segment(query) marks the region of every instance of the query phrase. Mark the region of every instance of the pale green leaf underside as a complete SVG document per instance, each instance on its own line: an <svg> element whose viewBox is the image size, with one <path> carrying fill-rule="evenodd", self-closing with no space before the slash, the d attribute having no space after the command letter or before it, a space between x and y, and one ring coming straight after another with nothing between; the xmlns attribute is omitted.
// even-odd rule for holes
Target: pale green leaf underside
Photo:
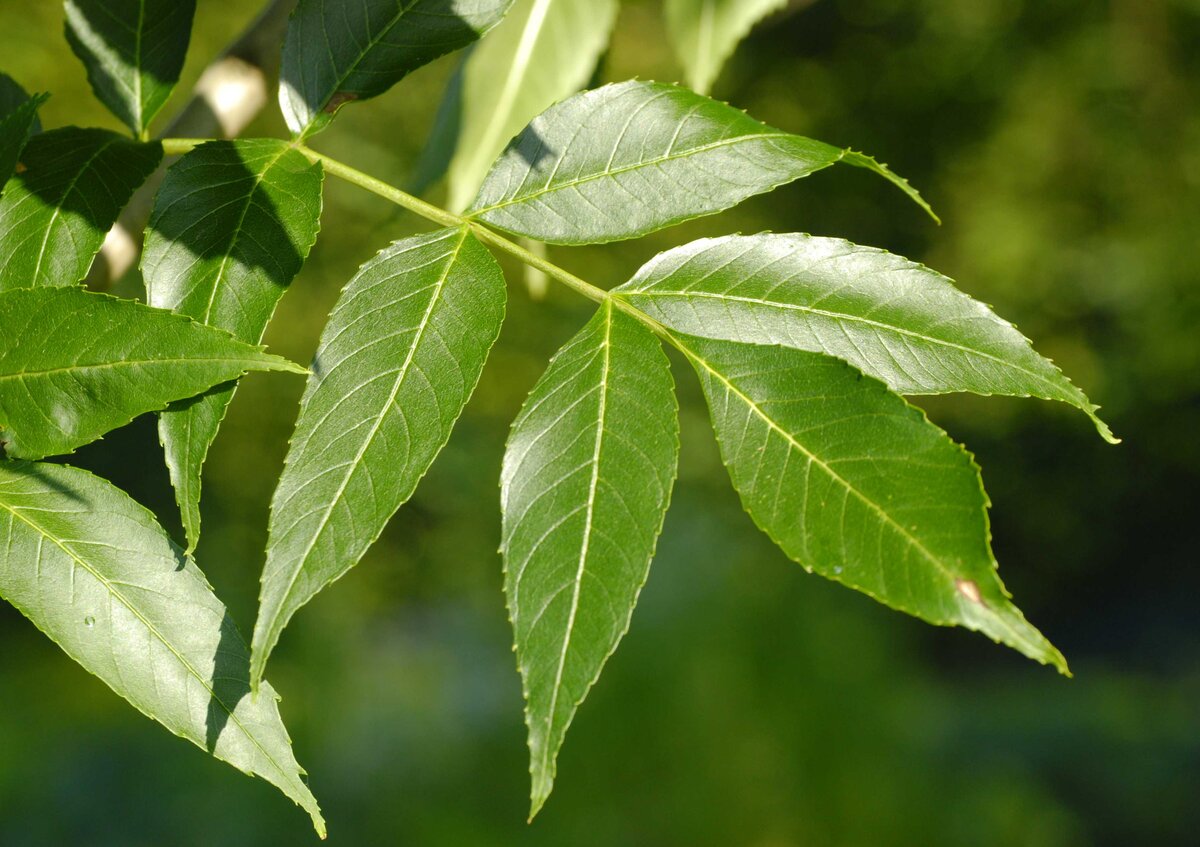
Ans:
<svg viewBox="0 0 1200 847"><path fill-rule="evenodd" d="M507 16L465 59L459 91L460 129L448 173L449 190L448 207L455 213L465 208L475 196L487 172L506 144L539 113L586 85L607 42L617 11L617 0L516 0Z"/></svg>
<svg viewBox="0 0 1200 847"><path fill-rule="evenodd" d="M686 73L686 83L697 92L707 94L725 62L732 54L738 44L760 20L785 6L787 0L664 0L664 10L669 40Z"/></svg>
<svg viewBox="0 0 1200 847"><path fill-rule="evenodd" d="M379 96L412 71L442 55L461 48L478 39L501 20L513 0L300 0L288 23L282 55L280 102L287 125L294 135L303 137L323 129L343 103Z"/></svg>
<svg viewBox="0 0 1200 847"><path fill-rule="evenodd" d="M4 110L0 103L0 192L16 169L21 152L29 138L34 132L38 120L37 111L41 104L49 97L45 94L37 94L18 103L10 110Z"/></svg>
<svg viewBox="0 0 1200 847"><path fill-rule="evenodd" d="M170 168L157 195L141 264L150 305L175 311L227 331L243 342L258 344L278 302L317 238L321 208L322 169L286 142L272 139L209 142L191 151ZM201 468L236 388L232 383L173 405L159 415L159 433L190 549L194 549L200 533Z"/></svg>
<svg viewBox="0 0 1200 847"><path fill-rule="evenodd" d="M250 696L247 650L234 623L197 566L174 546L151 514L115 486L84 471L56 465L9 461L0 463L0 596L18 609L80 665L98 677L148 717L242 771L272 783L310 814L317 832L324 837L325 826L316 801L304 781L278 710L278 695L266 684L256 699Z"/></svg>
<svg viewBox="0 0 1200 847"><path fill-rule="evenodd" d="M530 394L511 431L501 475L502 531L506 595L525 695L532 778L532 814L536 814L552 790L557 754L573 716L627 629L639 591L645 582L676 473L679 438L673 386L667 361L656 338L640 323L606 303L589 323L559 351Z"/></svg>
<svg viewBox="0 0 1200 847"><path fill-rule="evenodd" d="M266 564L263 572L259 613L253 639L252 679L260 678L268 657L291 616L312 597L355 565L383 530L390 517L408 499L444 444L475 386L503 319L506 293L502 271L487 251L464 226L397 241L364 265L344 289L323 332L282 473L272 501Z"/></svg>
<svg viewBox="0 0 1200 847"><path fill-rule="evenodd" d="M977 467L969 454L887 387L837 359L806 351L680 336L679 343L701 379L724 461L749 515L789 556L804 567L860 591L885 604L938 625L964 625L1066 673L1064 657L1013 606L997 574L991 550L986 498Z"/></svg>
<svg viewBox="0 0 1200 847"><path fill-rule="evenodd" d="M911 192L892 172L857 154L807 138L780 131L752 119L739 110L678 86L631 80L583 92L548 109L513 140L489 172L468 215L505 230L547 242L566 244L595 243L631 238L696 217L724 210L746 199L844 160L876 171Z"/></svg>
<svg viewBox="0 0 1200 847"><path fill-rule="evenodd" d="M179 77L186 55L195 8L195 0L65 0L66 36L72 49L84 64L93 91L102 102L139 137L143 136L151 121L167 101Z"/></svg>
<svg viewBox="0 0 1200 847"><path fill-rule="evenodd" d="M656 256L613 294L672 329L704 337L759 344L775 344L832 355L881 380L899 394L930 394L964 391L988 395L1032 396L1065 402L1087 413L1107 440L1116 440L1095 414L1095 407L1051 362L1037 354L1013 325L995 315L988 307L957 290L952 281L923 266L875 248L862 247L843 240L796 234L764 234L699 240Z"/></svg>
<svg viewBox="0 0 1200 847"><path fill-rule="evenodd" d="M37 286L72 286L84 279L110 228L136 188L141 185L158 164L162 154L158 143L139 143L105 130L68 127L37 134L25 145L21 158L24 170L9 181L0 200L0 291Z"/></svg>
<svg viewBox="0 0 1200 847"><path fill-rule="evenodd" d="M8 456L32 459L69 452L146 412L160 410L173 400L188 397L253 370L287 370L304 373L304 369L217 330L163 310L75 288L55 289L17 289L0 294L0 355L0 439Z"/></svg>

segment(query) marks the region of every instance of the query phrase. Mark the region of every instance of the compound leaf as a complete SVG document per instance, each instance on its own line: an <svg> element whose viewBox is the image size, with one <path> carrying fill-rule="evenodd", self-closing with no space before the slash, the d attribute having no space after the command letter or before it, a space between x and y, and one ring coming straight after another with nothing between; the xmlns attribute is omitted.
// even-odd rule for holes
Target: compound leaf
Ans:
<svg viewBox="0 0 1200 847"><path fill-rule="evenodd" d="M369 99L384 93L407 74L442 55L461 48L479 38L502 19L512 0L300 0L288 23L282 55L280 104L289 129L300 138L322 130L341 106L348 101Z"/></svg>
<svg viewBox="0 0 1200 847"><path fill-rule="evenodd" d="M0 462L0 596L17 608L66 653L148 717L242 771L269 781L309 813L317 832L324 838L325 826L316 801L306 785L278 709L278 697L267 684L257 698L250 697L247 650L232 619L195 564L175 547L150 513L115 486L84 471L57 465L11 461Z"/></svg>
<svg viewBox="0 0 1200 847"><path fill-rule="evenodd" d="M89 82L97 97L140 138L145 137L150 122L166 103L178 79L186 56L195 8L195 0L65 0L66 37L72 49L85 66Z"/></svg>
<svg viewBox="0 0 1200 847"><path fill-rule="evenodd" d="M616 310L610 301L559 351L530 394L512 428L501 474L502 532L506 594L525 697L532 780L532 814L536 814L552 790L557 755L574 714L628 627L633 609L648 572L676 473L679 440L675 398L668 363L657 339L635 319Z"/></svg>
<svg viewBox="0 0 1200 847"><path fill-rule="evenodd" d="M67 453L146 412L162 409L171 401L193 395L252 370L286 370L305 373L303 368L185 317L130 301L73 288L57 289L16 289L0 295L0 378L0 442L9 456L30 459Z"/></svg>
<svg viewBox="0 0 1200 847"><path fill-rule="evenodd" d="M678 342L701 379L724 461L747 512L784 552L804 567L864 593L885 604L938 625L961 625L984 633L1034 659L1068 672L1062 655L1018 612L999 579L991 550L986 498L977 466L967 452L886 386L838 359L807 351L680 336Z"/></svg>
<svg viewBox="0 0 1200 847"><path fill-rule="evenodd" d="M73 286L84 279L112 224L133 193L157 166L163 153L159 144L133 141L106 130L68 127L37 134L26 143L20 159L25 168L9 181L0 200L0 291L37 286Z"/></svg>
<svg viewBox="0 0 1200 847"><path fill-rule="evenodd" d="M465 208L475 196L487 172L506 144L538 114L586 85L607 43L617 11L617 0L516 0L506 18L465 59L458 93L461 122L455 151L448 170L450 210L457 212Z"/></svg>
<svg viewBox="0 0 1200 847"><path fill-rule="evenodd" d="M908 185L868 157L768 127L730 106L678 86L630 80L578 94L548 109L511 142L488 174L468 214L502 229L542 241L565 244L595 243L635 237L693 218L724 210L748 198L842 161L876 171L922 201Z"/></svg>
<svg viewBox="0 0 1200 847"><path fill-rule="evenodd" d="M687 85L697 92L707 94L725 62L734 51L737 45L759 21L786 5L786 0L665 0L664 9L668 36L674 50L685 70Z"/></svg>
<svg viewBox="0 0 1200 847"><path fill-rule="evenodd" d="M268 139L209 142L190 151L169 169L159 190L147 232L142 268L150 305L179 312L205 324L226 330L241 341L258 344L281 296L301 266L317 236L321 207L322 170L285 141ZM191 552L199 539L201 468L237 385L227 383L198 397L176 403L159 415L159 433Z"/></svg>
<svg viewBox="0 0 1200 847"><path fill-rule="evenodd" d="M363 266L342 292L322 335L281 477L273 497L258 617L253 638L252 680L260 679L270 652L293 614L312 597L355 565L383 530L390 517L408 499L444 444L475 386L505 314L505 284L498 264L466 227L443 230L398 241Z"/></svg>
<svg viewBox="0 0 1200 847"><path fill-rule="evenodd" d="M1037 354L1023 335L987 307L956 289L952 281L925 267L878 249L864 247L839 239L793 234L763 234L699 240L656 256L614 294L672 329L700 336L756 344L775 344L832 355L887 383L892 390L905 394L930 394L965 391L988 395L1032 396L1066 402L1090 416L1105 439L1115 441L1107 426L1096 417L1094 405L1049 361Z"/></svg>

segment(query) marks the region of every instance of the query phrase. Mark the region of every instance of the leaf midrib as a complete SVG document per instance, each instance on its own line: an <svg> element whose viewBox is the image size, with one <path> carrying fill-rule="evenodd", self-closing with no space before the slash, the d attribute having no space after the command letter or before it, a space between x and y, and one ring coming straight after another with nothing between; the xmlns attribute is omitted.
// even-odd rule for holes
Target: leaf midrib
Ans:
<svg viewBox="0 0 1200 847"><path fill-rule="evenodd" d="M262 359L249 359L242 357L173 357L171 358L141 359L137 360L124 359L119 361L98 363L85 365L74 365L30 371L0 373L0 382L7 380L23 380L27 378L39 378L58 373L100 370L127 367L138 367L161 364L174 365L203 364L226 364L241 363L246 366L265 364L275 367L278 363Z"/></svg>

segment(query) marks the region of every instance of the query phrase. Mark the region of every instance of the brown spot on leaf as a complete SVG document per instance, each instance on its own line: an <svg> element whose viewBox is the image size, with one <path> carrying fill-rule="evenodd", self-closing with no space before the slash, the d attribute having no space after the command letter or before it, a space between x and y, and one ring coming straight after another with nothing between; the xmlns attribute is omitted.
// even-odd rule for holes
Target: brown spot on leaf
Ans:
<svg viewBox="0 0 1200 847"><path fill-rule="evenodd" d="M983 606L983 602L979 587L973 580L957 579L955 582L956 589L965 597L972 602Z"/></svg>
<svg viewBox="0 0 1200 847"><path fill-rule="evenodd" d="M15 167L15 173L19 174L24 172L28 169L23 163L18 161Z"/></svg>
<svg viewBox="0 0 1200 847"><path fill-rule="evenodd" d="M347 102L353 101L358 99L358 95L350 92L336 92L330 99L322 111L326 113L333 114L342 105Z"/></svg>

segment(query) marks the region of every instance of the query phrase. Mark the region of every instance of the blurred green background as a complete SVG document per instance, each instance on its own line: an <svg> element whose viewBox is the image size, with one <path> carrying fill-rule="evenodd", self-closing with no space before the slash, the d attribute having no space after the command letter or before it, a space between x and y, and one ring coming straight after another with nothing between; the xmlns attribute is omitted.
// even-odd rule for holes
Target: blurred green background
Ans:
<svg viewBox="0 0 1200 847"><path fill-rule="evenodd" d="M886 183L854 169L831 169L724 214L621 246L553 250L553 259L604 286L615 285L656 252L698 236L769 229L841 236L927 262L1012 320L1093 397L1125 444L1107 448L1082 416L1045 402L965 397L921 399L933 418L978 455L993 502L995 546L1006 582L1029 617L1066 652L1076 676L1070 681L965 631L930 628L802 571L757 533L728 488L690 372L676 368L683 404L682 471L657 558L629 634L576 719L561 757L556 792L535 824L525 824L528 780L520 695L501 593L497 475L508 424L551 353L588 317L587 304L562 290L531 302L514 267L509 319L472 402L442 458L361 565L295 617L270 667L296 747L330 823L330 845L1186 845L1200 840L1200 563L1194 539L1200 468L1200 1L1177 0L821 0L795 5L757 29L725 71L714 92L771 124L874 154L914 181L946 221L938 229ZM316 843L306 817L265 783L247 779L151 724L73 663L6 605L0 617L0 845L267 845ZM197 558L247 633L253 621L269 500L303 381L255 374L246 379L206 466L205 531ZM274 351L307 362L338 289L376 250L424 225L355 188L329 181L321 237L267 337ZM454 58L424 68L379 100L350 108L314 146L398 184L409 179ZM60 3L0 3L0 63L29 89L53 91L42 122L117 126L89 96L83 69L62 42ZM151 419L144 418L72 457L149 504L177 538L179 526ZM678 79L656 2L625 2L600 79ZM254 2L201 0L182 90L255 13ZM280 135L283 123L272 105L251 133Z"/></svg>

